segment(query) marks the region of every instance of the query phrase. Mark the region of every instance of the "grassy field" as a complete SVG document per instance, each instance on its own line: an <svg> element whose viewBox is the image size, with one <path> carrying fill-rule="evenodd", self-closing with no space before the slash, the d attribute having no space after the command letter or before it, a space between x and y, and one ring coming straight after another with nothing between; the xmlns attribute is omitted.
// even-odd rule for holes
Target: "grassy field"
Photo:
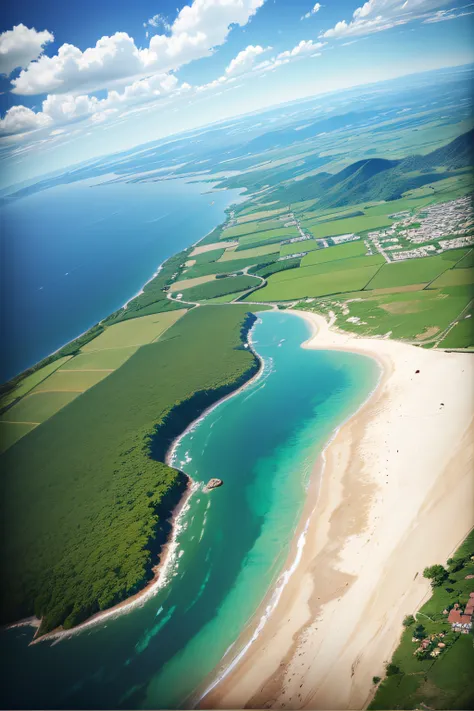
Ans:
<svg viewBox="0 0 474 711"><path fill-rule="evenodd" d="M241 292L258 285L261 282L252 276L240 275L242 276L219 278L209 283L187 289L183 293L183 299L188 300L192 302L210 299L238 292Z"/></svg>
<svg viewBox="0 0 474 711"><path fill-rule="evenodd" d="M458 255L458 250L454 250L441 255L437 255L420 259L413 259L395 263L385 264L366 288L370 289L386 288L413 284L427 284L433 281L441 274L451 267L462 255Z"/></svg>
<svg viewBox="0 0 474 711"><path fill-rule="evenodd" d="M446 289L423 290L423 285L411 285L403 287L346 293L330 298L322 299L315 302L298 304L298 308L313 310L328 315L329 311L335 312L337 319L336 324L338 328L362 335L373 336L382 336L390 333L391 337L420 343L437 339L468 305L471 299L470 291L465 287L453 287ZM452 332L453 336L448 347L463 347L467 345L464 341L455 341L456 334Z"/></svg>
<svg viewBox="0 0 474 711"><path fill-rule="evenodd" d="M259 246L271 242L275 242L299 236L299 232L295 226L290 226L285 228L283 227L276 229L267 230L256 233L247 234L239 239L239 246L241 250L247 247L256 246L257 241Z"/></svg>
<svg viewBox="0 0 474 711"><path fill-rule="evenodd" d="M453 632L442 610L450 610L456 602L465 606L470 592L474 590L474 580L466 580L466 576L474 574L474 561L470 559L474 552L474 536L472 532L448 562L445 581L433 589L432 596L416 615L416 619L404 631L399 645L393 656L389 673L379 686L369 709L414 709L419 708L442 709L472 709L474 705L474 639L472 633L466 635ZM411 641L414 635L430 640L430 649L420 655L414 654L420 643ZM437 647L438 641L445 645L438 656L432 658L431 649Z"/></svg>
<svg viewBox="0 0 474 711"><path fill-rule="evenodd" d="M273 276L269 277L267 285L248 297L249 300L256 300L265 302L284 301L289 301L306 297L316 297L350 291L358 291L363 289L378 270L380 266L367 266L358 268L337 271L326 273L313 274L306 276L299 276L298 272L304 271L300 269L290 270L286 272L281 272ZM287 275L285 279L281 280L281 275Z"/></svg>
<svg viewBox="0 0 474 711"><path fill-rule="evenodd" d="M332 262L339 260L346 260L351 258L362 257L366 254L367 249L363 241L359 240L315 251L312 251L302 258L301 263L302 266L307 266Z"/></svg>
<svg viewBox="0 0 474 711"><path fill-rule="evenodd" d="M88 370L70 370L58 370L49 378L38 385L34 392L36 393L47 392L84 392L95 385L111 373L114 369Z"/></svg>
<svg viewBox="0 0 474 711"><path fill-rule="evenodd" d="M95 351L85 352L78 355L61 367L61 371L74 370L86 370L115 369L121 366L124 362L130 358L137 349L137 346L123 346L115 349L110 348L100 351Z"/></svg>
<svg viewBox="0 0 474 711"><path fill-rule="evenodd" d="M34 424L21 423L4 421L0 419L0 455L16 442L37 426Z"/></svg>
<svg viewBox="0 0 474 711"><path fill-rule="evenodd" d="M172 293L181 291L185 289L200 285L214 280L215 276L212 274L204 275L202 276L190 277L186 274L185 278L174 282L170 285L169 290ZM212 264L206 265L211 269L214 268ZM184 277L185 272L183 272Z"/></svg>
<svg viewBox="0 0 474 711"><path fill-rule="evenodd" d="M59 368L65 365L72 356L67 356L54 361L23 379L18 386L7 393L0 401L0 406L2 409L12 403L17 399L22 397L32 390L44 380L47 378Z"/></svg>
<svg viewBox="0 0 474 711"><path fill-rule="evenodd" d="M142 345L156 340L161 334L181 317L185 314L185 310L181 309L167 313L145 316L108 327L102 334L92 341L91 341L82 349L84 353L92 351L108 349L115 349L124 346L128 347Z"/></svg>
<svg viewBox="0 0 474 711"><path fill-rule="evenodd" d="M430 284L430 288L437 288L447 286L467 285L474 284L474 268L457 268L446 271L442 274Z"/></svg>
<svg viewBox="0 0 474 711"><path fill-rule="evenodd" d="M15 422L35 425L45 422L73 400L81 393L77 392L54 391L42 392L35 392L27 395L0 416L0 421L5 422Z"/></svg>
<svg viewBox="0 0 474 711"><path fill-rule="evenodd" d="M469 318L465 318L457 322L442 341L438 344L440 348L468 348L474 346L474 325L472 315L472 313Z"/></svg>
<svg viewBox="0 0 474 711"><path fill-rule="evenodd" d="M152 555L152 541L162 541L168 530L164 523L182 493L185 482L180 474L161 463L168 444L200 411L256 371L258 365L254 356L241 345L241 333L247 318L248 306L220 306L195 308L174 324L160 341L141 347L124 365L8 449L1 457L3 491L1 512L5 535L2 549L3 579L2 624L36 614L42 617L42 632L63 624L66 628L136 592L151 576L156 557ZM43 419L47 401L68 398L69 393L44 393L25 397L15 408L22 408L21 418ZM39 410L33 414L30 402L36 402ZM189 352L193 353L193 367L189 368Z"/></svg>
<svg viewBox="0 0 474 711"><path fill-rule="evenodd" d="M244 250L236 252L235 250L230 249L226 250L222 257L220 258L219 263L228 262L236 259L256 259L269 254L279 254L279 244L271 245L263 246Z"/></svg>
<svg viewBox="0 0 474 711"><path fill-rule="evenodd" d="M376 215L370 216L365 215L361 216L336 220L328 222L310 222L303 221L302 225L304 229L309 231L316 238L322 238L351 233L359 233L382 228L391 225L394 221L383 215Z"/></svg>
<svg viewBox="0 0 474 711"><path fill-rule="evenodd" d="M271 219L267 220L250 221L231 227L225 228L222 233L222 239L237 239L251 235L256 235L261 232L271 231L282 227L283 221L275 219Z"/></svg>

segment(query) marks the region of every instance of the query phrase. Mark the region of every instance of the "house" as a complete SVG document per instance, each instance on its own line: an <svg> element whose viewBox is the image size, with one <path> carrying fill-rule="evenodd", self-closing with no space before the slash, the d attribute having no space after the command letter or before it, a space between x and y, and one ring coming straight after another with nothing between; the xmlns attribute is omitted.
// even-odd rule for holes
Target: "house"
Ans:
<svg viewBox="0 0 474 711"><path fill-rule="evenodd" d="M465 609L463 612L459 605L456 603L449 613L448 620L452 627L453 631L460 632L466 634L472 629L472 618L474 611L474 591L470 596L470 597Z"/></svg>

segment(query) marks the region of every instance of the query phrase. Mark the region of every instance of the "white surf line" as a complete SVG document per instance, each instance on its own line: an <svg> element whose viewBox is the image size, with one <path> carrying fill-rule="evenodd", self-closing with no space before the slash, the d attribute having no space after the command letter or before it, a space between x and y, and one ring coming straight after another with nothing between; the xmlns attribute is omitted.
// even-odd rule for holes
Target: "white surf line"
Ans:
<svg viewBox="0 0 474 711"><path fill-rule="evenodd" d="M332 432L319 456L321 460L321 471L315 505L308 517L302 532L298 537L296 555L290 567L281 574L277 580L276 586L254 632L250 639L218 676L206 689L193 704L194 708L213 690L224 680L243 658L252 645L259 637L272 613L276 609L283 592L291 577L296 570L301 560L306 538L307 531L317 507L326 466L326 454L327 450L337 436L341 428L350 420L355 417L371 399L381 384L385 369L382 362L374 356L366 355L377 363L379 373L376 383L359 407L345 418ZM300 347L304 347L307 342L313 338L315 334L313 324L311 336L302 343ZM295 312L287 311L293 315L301 318L308 323L307 319ZM224 655L223 659L228 651L235 646L237 639L228 649ZM333 350L323 347L319 350ZM352 352L357 355L361 353Z"/></svg>
<svg viewBox="0 0 474 711"><path fill-rule="evenodd" d="M170 466L175 466L177 449L180 445L183 438L195 430L198 425L214 410L259 380L265 372L265 363L262 357L254 350L252 336L252 332L259 319L257 318L248 333L247 338L250 350L259 362L259 368L255 375L235 390L222 398L204 410L200 416L195 420L175 439L167 453L164 462Z"/></svg>

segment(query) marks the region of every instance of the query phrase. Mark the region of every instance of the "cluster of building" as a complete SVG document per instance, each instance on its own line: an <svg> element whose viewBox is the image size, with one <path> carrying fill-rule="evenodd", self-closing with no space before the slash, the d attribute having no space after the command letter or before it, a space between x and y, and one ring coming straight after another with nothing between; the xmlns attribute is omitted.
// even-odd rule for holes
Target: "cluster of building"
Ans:
<svg viewBox="0 0 474 711"><path fill-rule="evenodd" d="M471 196L466 196L449 202L432 205L423 209L417 217L416 226L412 226L413 218L409 215L403 218L398 224L399 234L416 244L439 239L447 235L463 235L474 227L473 201Z"/></svg>
<svg viewBox="0 0 474 711"><path fill-rule="evenodd" d="M444 611L444 614L448 614L448 622L451 624L453 631L459 632L467 635L472 629L472 620L474 612L474 592L471 591L469 599L464 611L461 608L457 602L448 613L448 609Z"/></svg>
<svg viewBox="0 0 474 711"><path fill-rule="evenodd" d="M377 251L382 254L387 262L418 258L427 256L433 253L441 253L447 250L474 245L474 234L465 234L474 230L474 208L472 196L466 196L455 200L426 207L418 215L413 216L409 210L392 214L391 218L396 220L390 228L369 232L367 237ZM415 245L412 249L403 249L400 243L400 238ZM437 245L424 243L437 241Z"/></svg>
<svg viewBox="0 0 474 711"><path fill-rule="evenodd" d="M443 650L447 646L443 641L437 641L444 638L445 634L441 632L437 634L433 634L426 638L420 641L415 637L412 638L412 642L420 642L419 647L412 653L416 656L424 653L431 649L430 656L435 657L439 656Z"/></svg>

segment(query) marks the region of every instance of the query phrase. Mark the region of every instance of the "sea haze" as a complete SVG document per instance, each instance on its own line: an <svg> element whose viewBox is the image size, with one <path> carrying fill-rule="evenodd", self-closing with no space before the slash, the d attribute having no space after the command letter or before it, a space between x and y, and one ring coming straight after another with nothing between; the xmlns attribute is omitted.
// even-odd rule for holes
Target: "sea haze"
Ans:
<svg viewBox="0 0 474 711"><path fill-rule="evenodd" d="M2 227L2 341L4 349L0 372L0 381L5 381L37 362L65 344L117 309L137 293L165 259L200 239L224 219L224 208L238 198L236 190L207 193L213 186L207 183L190 183L182 179L148 183L115 182L99 183L102 178L57 186L5 203L0 212Z"/></svg>

